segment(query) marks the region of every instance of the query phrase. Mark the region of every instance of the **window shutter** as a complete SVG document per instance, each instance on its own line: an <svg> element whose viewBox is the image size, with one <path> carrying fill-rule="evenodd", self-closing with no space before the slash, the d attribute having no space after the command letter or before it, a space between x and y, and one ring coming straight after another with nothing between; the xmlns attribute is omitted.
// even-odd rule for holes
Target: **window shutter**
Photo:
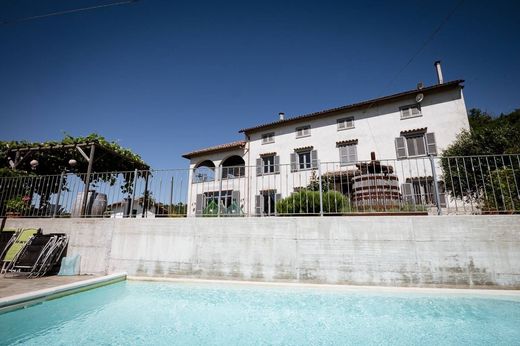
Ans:
<svg viewBox="0 0 520 346"><path fill-rule="evenodd" d="M437 151L435 137L434 133L426 133L426 137L427 151L428 154L437 155Z"/></svg>
<svg viewBox="0 0 520 346"><path fill-rule="evenodd" d="M196 210L195 214L198 215L202 215L203 211L203 194L197 194L196 197Z"/></svg>
<svg viewBox="0 0 520 346"><path fill-rule="evenodd" d="M298 170L298 165L296 153L291 153L290 156L290 160L291 172L294 172Z"/></svg>
<svg viewBox="0 0 520 346"><path fill-rule="evenodd" d="M255 195L255 215L257 216L261 216L261 211L262 213L261 206L261 195Z"/></svg>
<svg viewBox="0 0 520 346"><path fill-rule="evenodd" d="M276 208L276 206L277 202L281 200L282 198L281 194L280 193L276 193L278 194L275 194L275 214L279 213L278 212Z"/></svg>
<svg viewBox="0 0 520 346"><path fill-rule="evenodd" d="M232 204L233 202L237 203L238 206L240 206L240 191L234 190L232 192Z"/></svg>
<svg viewBox="0 0 520 346"><path fill-rule="evenodd" d="M440 204L441 207L446 207L446 195L445 186L443 181L439 181L438 183L438 187Z"/></svg>
<svg viewBox="0 0 520 346"><path fill-rule="evenodd" d="M404 158L406 158L407 154L406 153L406 141L404 137L397 137L395 139L396 155L397 159Z"/></svg>
<svg viewBox="0 0 520 346"><path fill-rule="evenodd" d="M274 173L280 173L280 158L277 154L275 157L274 155Z"/></svg>
<svg viewBox="0 0 520 346"><path fill-rule="evenodd" d="M357 162L357 145L351 145L347 146L348 149L347 154L348 152L348 160L349 164L353 164Z"/></svg>
<svg viewBox="0 0 520 346"><path fill-rule="evenodd" d="M317 150L313 150L310 152L311 160L311 168L315 169L318 168L318 163Z"/></svg>
<svg viewBox="0 0 520 346"><path fill-rule="evenodd" d="M412 183L403 183L401 186L402 196L403 194L403 199L405 203L413 203L413 188Z"/></svg>
<svg viewBox="0 0 520 346"><path fill-rule="evenodd" d="M345 165L348 163L348 159L347 150L346 146L343 146L339 147L340 165Z"/></svg>
<svg viewBox="0 0 520 346"><path fill-rule="evenodd" d="M345 129L346 127L346 122L342 120L339 120L337 124L339 130Z"/></svg>
<svg viewBox="0 0 520 346"><path fill-rule="evenodd" d="M258 158L257 160L256 158L256 174L257 176L261 176L263 173L263 162L262 158Z"/></svg>

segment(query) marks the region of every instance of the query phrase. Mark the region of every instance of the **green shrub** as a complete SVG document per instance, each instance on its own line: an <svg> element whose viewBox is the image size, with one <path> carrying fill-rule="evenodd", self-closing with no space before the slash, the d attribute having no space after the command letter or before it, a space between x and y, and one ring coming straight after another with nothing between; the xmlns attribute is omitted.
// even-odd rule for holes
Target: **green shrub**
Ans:
<svg viewBox="0 0 520 346"><path fill-rule="evenodd" d="M485 210L517 211L520 211L520 197L518 194L517 186L520 187L520 175L512 170L511 168L501 168L495 170L490 173L485 186L484 205Z"/></svg>
<svg viewBox="0 0 520 346"><path fill-rule="evenodd" d="M303 190L293 193L289 196L276 202L276 210L278 214L320 214L320 196L318 191ZM350 205L348 200L342 193L335 191L325 191L322 196L323 202L323 213L342 213L350 211Z"/></svg>

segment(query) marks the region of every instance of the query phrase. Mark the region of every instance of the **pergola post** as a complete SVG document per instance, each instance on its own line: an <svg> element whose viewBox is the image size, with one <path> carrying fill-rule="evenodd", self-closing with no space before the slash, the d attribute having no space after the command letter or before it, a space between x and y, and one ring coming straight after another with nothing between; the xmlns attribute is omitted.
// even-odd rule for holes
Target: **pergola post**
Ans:
<svg viewBox="0 0 520 346"><path fill-rule="evenodd" d="M95 150L95 144L92 144L90 149L90 153L88 161L88 166L85 181L85 185L82 204L81 216L86 216L87 210L87 206L90 181L90 175L91 175L94 158Z"/></svg>

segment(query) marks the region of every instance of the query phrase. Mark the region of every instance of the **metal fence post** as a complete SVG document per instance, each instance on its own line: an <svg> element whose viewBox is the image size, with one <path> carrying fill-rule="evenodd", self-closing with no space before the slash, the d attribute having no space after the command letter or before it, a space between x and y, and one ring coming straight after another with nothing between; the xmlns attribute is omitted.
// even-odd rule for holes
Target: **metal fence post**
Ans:
<svg viewBox="0 0 520 346"><path fill-rule="evenodd" d="M431 153L427 156L429 157L432 171L433 182L433 186L435 195L435 202L437 209L437 215L441 215L442 213L440 202L440 197L438 185L438 181L436 173L436 169L435 164L434 157Z"/></svg>
<svg viewBox="0 0 520 346"><path fill-rule="evenodd" d="M60 176L59 187L58 186L57 196L53 212L52 218L55 218L57 213L57 209L59 206L61 194L61 190L62 190L65 172L63 171Z"/></svg>
<svg viewBox="0 0 520 346"><path fill-rule="evenodd" d="M219 178L219 189L218 193L217 210L217 217L220 217L221 215L221 208L220 206L222 193L222 189L223 167L217 167L216 170L216 174L215 178Z"/></svg>
<svg viewBox="0 0 520 346"><path fill-rule="evenodd" d="M172 175L171 180L170 197L170 201L169 205L168 212L170 214L174 214L175 209L173 205L174 187L174 178Z"/></svg>
<svg viewBox="0 0 520 346"><path fill-rule="evenodd" d="M137 177L138 171L139 170L135 169L134 174L133 184L132 199L130 205L130 218L134 217L133 216L133 209L135 197L137 181Z"/></svg>
<svg viewBox="0 0 520 346"><path fill-rule="evenodd" d="M322 161L318 160L318 171L319 189L320 207L320 216L322 216L324 215L323 210L323 198L322 181L321 166L321 162Z"/></svg>

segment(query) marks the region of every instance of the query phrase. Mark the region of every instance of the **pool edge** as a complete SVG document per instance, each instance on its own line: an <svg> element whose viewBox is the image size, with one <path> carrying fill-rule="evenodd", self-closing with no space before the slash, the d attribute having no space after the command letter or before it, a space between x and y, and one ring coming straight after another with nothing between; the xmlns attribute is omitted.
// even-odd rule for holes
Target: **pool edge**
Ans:
<svg viewBox="0 0 520 346"><path fill-rule="evenodd" d="M126 280L128 275L125 273L115 273L99 277L93 278L71 283L34 291L0 298L0 314L6 313L15 310L24 308L54 299L92 289Z"/></svg>
<svg viewBox="0 0 520 346"><path fill-rule="evenodd" d="M472 295L502 297L514 297L520 300L520 290L498 289L460 288L419 287L405 287L383 286L351 285L326 284L308 283L284 282L244 281L246 280L228 280L204 279L156 277L127 276L127 281L143 281L160 282L212 284L255 286L287 287L302 288L312 288L336 291L345 291L358 292L365 291L376 292L401 293L408 292L456 295L461 295L468 296Z"/></svg>

